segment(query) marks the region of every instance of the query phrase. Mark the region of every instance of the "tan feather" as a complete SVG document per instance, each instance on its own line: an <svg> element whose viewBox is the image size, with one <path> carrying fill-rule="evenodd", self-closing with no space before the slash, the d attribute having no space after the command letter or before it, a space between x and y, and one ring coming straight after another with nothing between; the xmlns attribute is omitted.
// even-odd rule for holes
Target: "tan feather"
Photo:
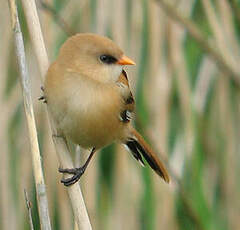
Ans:
<svg viewBox="0 0 240 230"><path fill-rule="evenodd" d="M164 165L160 160L157 155L151 148L139 133L133 128L132 127L132 132L133 138L136 142L136 147L139 151L142 156L143 154L143 156L154 171L168 183L169 183L170 179L167 170Z"/></svg>

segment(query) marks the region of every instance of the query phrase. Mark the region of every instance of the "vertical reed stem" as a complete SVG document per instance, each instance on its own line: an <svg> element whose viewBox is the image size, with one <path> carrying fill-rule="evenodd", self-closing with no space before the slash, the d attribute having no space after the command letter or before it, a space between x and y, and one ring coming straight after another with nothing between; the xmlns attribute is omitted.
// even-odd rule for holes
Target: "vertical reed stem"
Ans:
<svg viewBox="0 0 240 230"><path fill-rule="evenodd" d="M36 5L34 0L22 0L22 2L30 34L31 40L32 41L37 58L40 69L42 80L44 79L49 63L43 37L39 20L37 12ZM78 224L79 229L84 230L90 230L92 229L91 225L85 205L82 195L80 187L78 183L68 187L68 192L75 217ZM63 168L74 168L73 163L66 144L63 138L53 138L56 150L60 163ZM56 127L53 120L48 112L51 128L53 134L57 134Z"/></svg>
<svg viewBox="0 0 240 230"><path fill-rule="evenodd" d="M16 54L19 67L20 75L20 80L22 89L24 105L25 113L26 117L31 149L33 169L36 189L38 205L39 215L40 219L41 229L46 230L51 230L50 220L49 216L48 205L44 180L42 168L38 141L35 120L33 110L32 97L31 99L30 81L29 76L26 64L25 53L24 47L23 38L19 22L17 8L14 0L9 0L9 5L11 14L12 24L12 29L14 34L14 38Z"/></svg>

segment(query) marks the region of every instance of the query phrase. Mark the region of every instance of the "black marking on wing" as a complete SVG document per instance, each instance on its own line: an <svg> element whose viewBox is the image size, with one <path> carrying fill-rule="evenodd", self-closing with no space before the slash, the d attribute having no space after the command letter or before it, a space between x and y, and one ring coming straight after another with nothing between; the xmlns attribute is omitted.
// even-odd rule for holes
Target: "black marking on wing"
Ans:
<svg viewBox="0 0 240 230"><path fill-rule="evenodd" d="M132 94L130 91L130 94L126 101L125 102L126 104L130 104L134 103L134 99Z"/></svg>
<svg viewBox="0 0 240 230"><path fill-rule="evenodd" d="M128 106L128 104L133 104L134 103L134 99L132 94L130 90L129 91L129 96L128 96L126 100L125 98L125 102ZM127 74L125 70L122 70L122 73L125 78L127 82L126 83L128 87L129 87Z"/></svg>
<svg viewBox="0 0 240 230"><path fill-rule="evenodd" d="M120 113L120 120L125 123L126 123L130 122L131 118L131 112L127 110L124 110L124 111Z"/></svg>
<svg viewBox="0 0 240 230"><path fill-rule="evenodd" d="M128 81L127 74L125 70L122 70L122 73L127 81Z"/></svg>

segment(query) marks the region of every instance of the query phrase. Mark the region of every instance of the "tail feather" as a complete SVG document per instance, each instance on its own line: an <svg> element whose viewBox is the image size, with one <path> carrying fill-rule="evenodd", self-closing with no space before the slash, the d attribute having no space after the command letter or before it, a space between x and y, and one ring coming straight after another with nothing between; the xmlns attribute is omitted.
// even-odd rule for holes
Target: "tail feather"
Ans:
<svg viewBox="0 0 240 230"><path fill-rule="evenodd" d="M142 158L141 154L140 154L135 142L135 141L130 139L130 140L127 141L126 144L127 149L129 150L137 161L139 161L142 166L145 166L145 164Z"/></svg>
<svg viewBox="0 0 240 230"><path fill-rule="evenodd" d="M129 138L126 143L127 147L131 150L130 151L136 159L144 165L144 163L142 159L142 155L143 156L153 170L168 183L170 181L168 173L164 165L163 164L147 143L145 141L139 133L134 129L132 131L133 137Z"/></svg>

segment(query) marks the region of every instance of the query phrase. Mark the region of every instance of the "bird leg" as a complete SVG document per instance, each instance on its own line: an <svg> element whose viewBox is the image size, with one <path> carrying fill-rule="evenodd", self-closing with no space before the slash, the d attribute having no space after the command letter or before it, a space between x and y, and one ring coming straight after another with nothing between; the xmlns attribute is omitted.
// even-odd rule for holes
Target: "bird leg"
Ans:
<svg viewBox="0 0 240 230"><path fill-rule="evenodd" d="M96 150L97 149L93 148L88 158L82 167L76 168L65 169L59 168L59 172L62 173L74 174L73 175L73 176L69 178L65 179L62 179L61 182L62 183L66 186L69 186L76 183L84 173L88 165Z"/></svg>

